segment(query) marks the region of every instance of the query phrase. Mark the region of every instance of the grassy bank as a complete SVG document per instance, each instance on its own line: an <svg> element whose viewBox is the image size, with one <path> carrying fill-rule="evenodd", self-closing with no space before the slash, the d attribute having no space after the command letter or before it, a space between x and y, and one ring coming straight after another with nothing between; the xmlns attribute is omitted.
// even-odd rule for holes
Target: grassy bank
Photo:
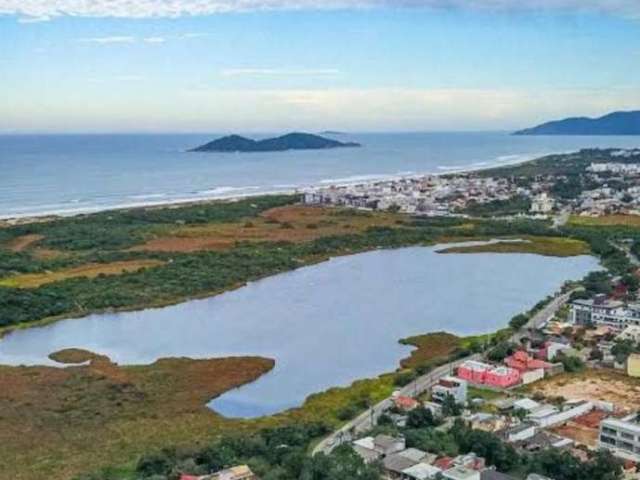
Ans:
<svg viewBox="0 0 640 480"><path fill-rule="evenodd" d="M464 246L458 246L444 249L439 251L439 253L525 253L549 256L564 257L582 255L590 253L590 248L588 244L581 240L560 237L530 236L523 236L507 241L499 241L482 245Z"/></svg>
<svg viewBox="0 0 640 480"><path fill-rule="evenodd" d="M252 423L227 420L214 414L206 408L206 403L212 398L230 389L252 381L272 368L273 360L253 357L204 360L176 359L160 360L149 366L117 366L104 357L62 351L59 358L67 361L86 360L88 356L94 357L90 365L64 368L0 366L0 441L4 447L0 450L0 478L12 478L18 480L65 480L81 472L94 470L105 465L132 462L142 453L169 445L191 445L212 439L216 434L253 428Z"/></svg>

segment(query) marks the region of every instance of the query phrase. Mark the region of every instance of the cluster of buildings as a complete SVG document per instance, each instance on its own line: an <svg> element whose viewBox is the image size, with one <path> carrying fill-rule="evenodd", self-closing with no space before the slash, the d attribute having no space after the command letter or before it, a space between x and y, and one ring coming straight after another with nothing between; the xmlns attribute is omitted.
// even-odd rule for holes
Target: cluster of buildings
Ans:
<svg viewBox="0 0 640 480"><path fill-rule="evenodd" d="M622 301L609 299L605 294L599 294L590 299L579 299L572 302L571 307L571 322L577 325L603 325L611 327L616 330L620 331L629 326L640 326L640 305L636 304L626 304Z"/></svg>
<svg viewBox="0 0 640 480"><path fill-rule="evenodd" d="M444 176L430 175L418 177L410 177L364 184L333 186L310 190L304 194L304 203L314 205L332 205L377 210L387 210L394 208L406 213L430 216L445 216L454 215L471 204L482 204L497 200L506 200L518 195L529 195L528 190L518 186L510 180L501 178L486 178L463 174L452 176Z"/></svg>
<svg viewBox="0 0 640 480"><path fill-rule="evenodd" d="M513 355L506 357L502 365L495 365L471 360L463 363L458 369L457 376L473 384L499 389L506 389L520 385L532 383L550 375L554 375L563 371L561 364L546 362L543 358L553 359L560 350L566 347L563 345L559 345L553 342L546 342L543 347L535 351L540 358L534 358L531 353L523 350L516 351Z"/></svg>
<svg viewBox="0 0 640 480"><path fill-rule="evenodd" d="M528 214L533 216L548 215L556 211L567 211L577 214L592 216L614 213L625 213L640 214L640 151L636 150L614 150L604 159L591 163L582 174L585 178L584 185L589 185L589 190L578 192L575 198L563 198L552 195L555 186L562 182L571 183L572 179L561 175L540 175L526 182L506 177L486 177L469 172L452 174L443 176L435 175L416 176L358 184L336 185L311 189L304 193L304 202L313 205L333 205L375 210L386 210L394 208L405 213L428 216L446 216L457 215L471 204L484 204L494 201L525 197L529 199L531 204ZM639 163L631 163L638 157Z"/></svg>
<svg viewBox="0 0 640 480"><path fill-rule="evenodd" d="M384 476L389 480L430 480L434 479L453 480L513 480L513 478L488 467L484 459L472 453L454 457L440 456L414 448L406 448L405 439L401 436L396 437L381 434L374 436L370 436L355 440L352 444L355 451L366 463L379 462L383 465ZM539 476L530 476L528 480L545 480Z"/></svg>

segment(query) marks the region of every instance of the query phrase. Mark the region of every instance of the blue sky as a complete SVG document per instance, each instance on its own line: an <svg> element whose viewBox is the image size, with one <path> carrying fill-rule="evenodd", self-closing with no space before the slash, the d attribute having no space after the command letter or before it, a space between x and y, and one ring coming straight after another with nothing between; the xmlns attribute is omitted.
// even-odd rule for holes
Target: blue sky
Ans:
<svg viewBox="0 0 640 480"><path fill-rule="evenodd" d="M572 0L524 0L511 9L507 0L477 0L396 2L412 5L392 8L389 2L336 0L334 10L311 0L223 1L171 0L117 0L113 2L66 0L0 0L0 87L7 101L0 102L0 132L154 131L266 131L296 129L339 129L359 131L410 130L470 130L518 128L555 117L602 114L611 110L640 108L640 8L627 1L582 0L592 7L578 10Z"/></svg>

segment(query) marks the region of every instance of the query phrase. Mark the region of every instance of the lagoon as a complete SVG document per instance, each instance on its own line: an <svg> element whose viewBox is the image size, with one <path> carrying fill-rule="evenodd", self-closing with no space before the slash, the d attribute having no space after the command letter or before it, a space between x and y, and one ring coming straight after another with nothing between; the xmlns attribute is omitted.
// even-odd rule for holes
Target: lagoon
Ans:
<svg viewBox="0 0 640 480"><path fill-rule="evenodd" d="M78 347L102 354L121 364L148 364L160 358L184 356L195 358L257 355L276 359L275 369L253 383L222 395L209 404L216 412L233 417L252 417L271 414L300 405L309 394L396 369L400 359L408 355L410 348L399 344L398 339L408 336L443 330L460 335L485 333L504 327L512 316L530 308L540 300L556 291L565 281L578 279L599 267L595 257L583 256L564 258L546 257L528 254L438 254L439 247L411 247L394 250L380 250L339 258L251 283L237 290L206 299L189 301L175 306L132 312L96 314L79 319L68 319L50 325L14 331L0 341L0 363L14 365L58 365L47 357L50 353L66 348Z"/></svg>

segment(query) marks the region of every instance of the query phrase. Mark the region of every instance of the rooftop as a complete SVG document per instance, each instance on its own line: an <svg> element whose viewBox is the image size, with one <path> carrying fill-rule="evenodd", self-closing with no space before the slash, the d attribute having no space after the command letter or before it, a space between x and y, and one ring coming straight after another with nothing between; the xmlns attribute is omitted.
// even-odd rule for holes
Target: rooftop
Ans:
<svg viewBox="0 0 640 480"><path fill-rule="evenodd" d="M402 472L403 474L418 480L424 480L428 479L433 478L442 471L442 470L435 466L424 463L420 463L406 469Z"/></svg>

